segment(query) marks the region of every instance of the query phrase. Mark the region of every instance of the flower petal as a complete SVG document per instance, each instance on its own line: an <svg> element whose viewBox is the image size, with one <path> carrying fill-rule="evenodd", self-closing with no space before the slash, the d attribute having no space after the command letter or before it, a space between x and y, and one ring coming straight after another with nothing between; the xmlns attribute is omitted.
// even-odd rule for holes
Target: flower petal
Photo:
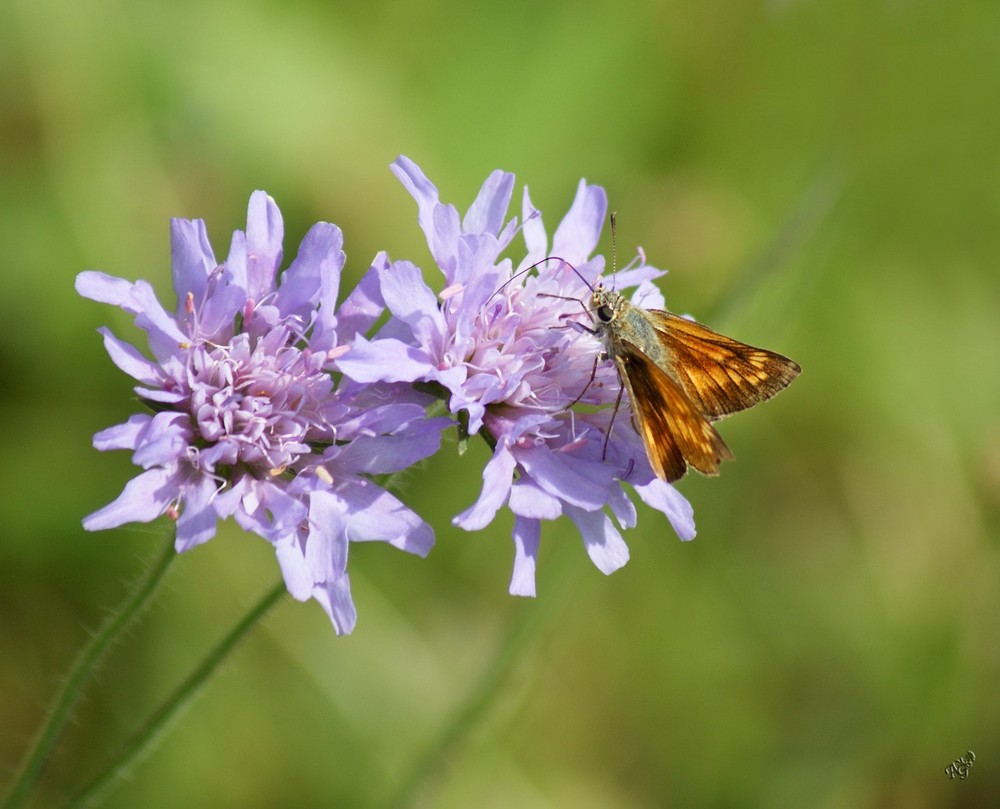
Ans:
<svg viewBox="0 0 1000 809"><path fill-rule="evenodd" d="M635 306L647 309L662 309L666 308L665 300L660 289L649 281L642 280L631 296L631 303Z"/></svg>
<svg viewBox="0 0 1000 809"><path fill-rule="evenodd" d="M351 343L356 335L366 332L374 324L381 314L385 305L380 286L379 274L389 264L385 252L380 252L373 261L371 266L358 284L348 295L336 314L337 333L340 343ZM320 313L320 323L324 322L322 307Z"/></svg>
<svg viewBox="0 0 1000 809"><path fill-rule="evenodd" d="M468 281L468 273L460 272L466 268L459 259L461 244L461 229L458 211L451 205L438 204L433 211L431 219L431 229L427 234L428 245L437 264L443 273L448 285L458 282L464 283Z"/></svg>
<svg viewBox="0 0 1000 809"><path fill-rule="evenodd" d="M258 302L275 289L275 279L282 255L283 219L276 203L266 192L258 190L252 193L248 206L246 237L246 289L249 297Z"/></svg>
<svg viewBox="0 0 1000 809"><path fill-rule="evenodd" d="M299 539L294 532L283 536L274 542L276 556L286 588L293 598L299 601L305 601L312 597L315 586L310 568L306 562Z"/></svg>
<svg viewBox="0 0 1000 809"><path fill-rule="evenodd" d="M402 155L390 166L393 172L418 204L418 222L425 235L433 257L449 283L453 282L453 274L456 268L457 254L457 247L461 231L457 210L453 206L440 204L438 190L427 178L419 167L410 159Z"/></svg>
<svg viewBox="0 0 1000 809"><path fill-rule="evenodd" d="M603 511L587 511L567 505L564 509L579 530L588 554L595 565L602 572L608 575L623 566L629 559L628 547L611 521Z"/></svg>
<svg viewBox="0 0 1000 809"><path fill-rule="evenodd" d="M359 436L343 447L334 459L334 468L353 474L387 474L405 469L435 453L440 447L442 430L454 423L445 417L423 421L412 429L387 435Z"/></svg>
<svg viewBox="0 0 1000 809"><path fill-rule="evenodd" d="M634 485L634 489L645 503L665 514L677 534L682 541L692 540L696 535L696 531L692 506L680 492L671 485L655 477L650 483L642 485Z"/></svg>
<svg viewBox="0 0 1000 809"><path fill-rule="evenodd" d="M609 275L604 278L605 286L618 290L623 290L642 285L665 275L667 271L643 264L642 266L624 270ZM634 294L631 302L635 305L641 305L647 308L657 308L650 304L646 303L644 299L646 294L644 290L642 296L638 301ZM652 286L657 291L658 287ZM662 302L658 308L662 308Z"/></svg>
<svg viewBox="0 0 1000 809"><path fill-rule="evenodd" d="M535 484L529 477L525 476L513 484L509 502L509 507L514 514L525 518L553 520L562 514L561 500L547 493Z"/></svg>
<svg viewBox="0 0 1000 809"><path fill-rule="evenodd" d="M131 282L96 271L87 271L79 273L74 284L79 295L96 301L116 305L135 316L135 324L148 333L151 349L158 360L162 361L176 354L179 344L186 342L187 338L156 298L151 286L145 281Z"/></svg>
<svg viewBox="0 0 1000 809"><path fill-rule="evenodd" d="M540 543L540 525L539 521L518 516L515 520L513 532L513 538L515 546L515 557L512 577L509 589L511 595L531 597L535 597L536 593L535 584L535 573L537 561L538 548Z"/></svg>
<svg viewBox="0 0 1000 809"><path fill-rule="evenodd" d="M187 344L189 338L180 328L172 316L166 312L156 297L154 290L148 282L140 280L132 285L129 304L121 306L127 311L136 313L135 324L148 333L150 348L157 360L162 364L167 360L177 355L181 346Z"/></svg>
<svg viewBox="0 0 1000 809"><path fill-rule="evenodd" d="M283 316L295 316L304 326L309 324L318 301L322 312L328 312L332 315L335 310L341 272L345 259L343 248L343 235L339 227L329 223L321 222L312 226L302 240L296 257L282 274L275 304Z"/></svg>
<svg viewBox="0 0 1000 809"><path fill-rule="evenodd" d="M163 384L165 376L160 365L147 359L132 345L116 338L107 327L102 327L97 330L103 336L105 347L112 361L118 368L144 384L154 386Z"/></svg>
<svg viewBox="0 0 1000 809"><path fill-rule="evenodd" d="M315 584L336 580L346 572L348 550L347 527L347 505L336 495L327 491L313 491L309 499L309 532L305 547L305 558Z"/></svg>
<svg viewBox="0 0 1000 809"><path fill-rule="evenodd" d="M620 486L609 486L607 491L608 493L608 504L612 512L618 521L619 525L624 528L630 528L636 526L637 511L634 503Z"/></svg>
<svg viewBox="0 0 1000 809"><path fill-rule="evenodd" d="M96 433L93 438L93 446L100 451L120 449L135 449L141 437L145 432L152 416L148 414L133 414L126 423L110 427Z"/></svg>
<svg viewBox="0 0 1000 809"><path fill-rule="evenodd" d="M475 200L468 210L462 222L462 233L477 234L489 233L495 236L500 234L512 196L514 183L514 175L496 169L489 176L482 186Z"/></svg>
<svg viewBox="0 0 1000 809"><path fill-rule="evenodd" d="M540 488L565 502L591 511L601 508L607 502L607 492L613 473L608 465L579 458L568 453L554 452L547 446L519 447L516 451L517 459Z"/></svg>
<svg viewBox="0 0 1000 809"><path fill-rule="evenodd" d="M169 465L176 462L178 458L183 457L191 439L187 416L181 413L165 411L155 414L148 423L145 431L140 437L140 441L133 456L133 463L144 468Z"/></svg>
<svg viewBox="0 0 1000 809"><path fill-rule="evenodd" d="M283 535L297 532L301 523L308 519L308 507L300 496L289 492L286 486L258 479L247 474L242 476L244 484L241 488L242 494L238 506L233 512L233 517L241 527L273 542ZM227 503L227 511L231 504Z"/></svg>
<svg viewBox="0 0 1000 809"><path fill-rule="evenodd" d="M109 275L103 272L90 270L81 272L75 278L75 289L81 296L98 302L111 304L124 308L129 303L133 284L127 280Z"/></svg>
<svg viewBox="0 0 1000 809"><path fill-rule="evenodd" d="M178 494L179 489L175 471L161 468L157 468L142 473L129 481L122 492L116 500L85 518L82 523L85 530L95 531L113 528L129 522L150 522L160 516Z"/></svg>
<svg viewBox="0 0 1000 809"><path fill-rule="evenodd" d="M379 273L381 289L386 305L395 317L409 326L418 345L422 346L432 358L440 355L447 327L438 305L437 297L424 281L420 269L408 261L396 261Z"/></svg>
<svg viewBox="0 0 1000 809"><path fill-rule="evenodd" d="M519 266L518 271L543 259L548 255L548 242L541 214L531 203L527 187L526 185L523 192L522 215L523 222L522 233L525 243L527 252L525 257Z"/></svg>
<svg viewBox="0 0 1000 809"><path fill-rule="evenodd" d="M198 219L172 218L170 226L171 254L173 287L178 297L177 318L183 320L188 293L192 294L194 299L200 303L204 300L209 277L216 270L217 262L209 241L205 221Z"/></svg>
<svg viewBox="0 0 1000 809"><path fill-rule="evenodd" d="M233 335L236 317L243 314L247 303L247 296L244 286L235 283L228 269L220 267L206 299L200 306L192 328L192 336L216 343L223 343L229 341Z"/></svg>
<svg viewBox="0 0 1000 809"><path fill-rule="evenodd" d="M335 631L338 635L351 633L356 625L357 613L351 595L349 578L346 574L338 579L315 587L312 596L318 601L333 623Z"/></svg>
<svg viewBox="0 0 1000 809"><path fill-rule="evenodd" d="M435 366L423 351L395 339L381 339L369 341L359 335L347 353L335 361L336 368L357 382L368 383L380 381L391 382L410 382L426 378L435 371Z"/></svg>
<svg viewBox="0 0 1000 809"><path fill-rule="evenodd" d="M553 239L552 253L565 259L573 264L581 264L587 259L597 246L604 224L607 207L607 200L605 190L598 186L588 185L585 180L581 180L574 200L569 211L556 230Z"/></svg>
<svg viewBox="0 0 1000 809"><path fill-rule="evenodd" d="M401 154L389 167L416 201L418 206L418 222L422 230L429 236L433 230L432 217L439 200L438 189L428 179L416 163Z"/></svg>
<svg viewBox="0 0 1000 809"><path fill-rule="evenodd" d="M138 397L143 401L173 404L177 404L187 399L188 395L184 390L165 390L140 386L136 386L134 390Z"/></svg>
<svg viewBox="0 0 1000 809"><path fill-rule="evenodd" d="M348 535L351 541L384 541L400 549L424 557L434 545L433 529L390 493L368 481L360 480L352 484L347 495L351 510L348 519Z"/></svg>
<svg viewBox="0 0 1000 809"><path fill-rule="evenodd" d="M183 509L177 521L175 547L178 553L183 552L206 542L215 535L217 516L211 504L216 490L216 484L212 479L202 476L191 481L183 490Z"/></svg>
<svg viewBox="0 0 1000 809"><path fill-rule="evenodd" d="M498 445L493 456L484 468L483 475L484 484L477 502L471 507L453 519L453 524L468 531L480 530L491 522L499 509L506 501L512 485L512 475L516 465L514 456L506 446Z"/></svg>

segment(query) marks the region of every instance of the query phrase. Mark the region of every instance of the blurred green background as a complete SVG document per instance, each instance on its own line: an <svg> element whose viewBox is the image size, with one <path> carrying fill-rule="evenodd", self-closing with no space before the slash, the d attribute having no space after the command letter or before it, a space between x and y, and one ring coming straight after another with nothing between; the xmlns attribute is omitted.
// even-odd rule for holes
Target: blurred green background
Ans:
<svg viewBox="0 0 1000 809"><path fill-rule="evenodd" d="M134 336L123 313L75 297L72 278L85 267L149 281L169 300L169 216L204 217L220 258L254 188L268 189L285 213L287 257L314 220L336 221L345 230L349 280L358 278L378 249L428 265L414 204L386 167L401 152L418 161L448 199L464 209L492 168L514 171L554 227L583 176L605 187L619 216L619 253L641 243L652 263L672 270L661 284L671 308L692 312L738 338L785 352L803 365L803 376L777 400L721 426L738 459L713 481L693 476L679 485L695 506L699 538L681 545L662 516L642 507L627 566L609 578L598 573L567 522L545 526L536 601L507 596L512 554L508 519L472 536L449 524L477 496L483 451L456 458L453 445L409 478L402 495L435 525L439 543L426 561L375 544L352 549L351 574L361 619L353 636L336 638L318 605L282 602L106 805L110 807L382 806L491 671L501 684L472 730L451 746L414 796L423 807L918 807L994 805L1000 790L1000 559L1000 284L1000 104L1000 4L925 0L642 3L569 2L335 4L297 0L150 3L11 0L0 5L0 232L8 286L1 296L3 563L0 570L0 771L6 781L73 656L167 540L163 523L86 535L79 519L116 496L133 471L127 453L96 453L90 436L135 411L129 380L106 359L96 327ZM227 526L214 541L178 559L154 607L103 667L44 777L35 806L59 805L279 575L268 543ZM968 749L978 757L967 781L949 781L943 769ZM512 632L522 645L508 669L497 655Z"/></svg>

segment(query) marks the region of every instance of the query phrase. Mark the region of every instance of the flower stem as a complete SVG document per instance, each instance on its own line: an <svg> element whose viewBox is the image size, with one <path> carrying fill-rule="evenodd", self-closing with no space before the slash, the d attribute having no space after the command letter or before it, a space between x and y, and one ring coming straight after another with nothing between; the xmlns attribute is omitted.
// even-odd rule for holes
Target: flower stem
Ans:
<svg viewBox="0 0 1000 809"><path fill-rule="evenodd" d="M95 805L143 752L148 751L166 729L170 722L179 716L242 639L281 598L285 592L284 582L279 581L256 604L155 711L140 730L123 746L113 761L99 774L95 777L66 805L66 809L79 809Z"/></svg>
<svg viewBox="0 0 1000 809"><path fill-rule="evenodd" d="M430 782L438 778L465 738L483 718L504 687L514 666L545 624L548 617L556 611L569 591L572 578L566 569L571 543L563 542L550 562L549 569L557 568L551 588L544 598L521 605L517 616L501 640L478 681L474 684L463 702L458 705L440 731L414 763L406 776L386 804L387 809L403 809L414 804L422 792L428 791Z"/></svg>
<svg viewBox="0 0 1000 809"><path fill-rule="evenodd" d="M124 629L142 613L161 582L171 562L176 556L172 536L170 541L118 611L109 616L104 625L78 656L53 704L43 725L32 745L26 753L12 787L3 804L3 809L14 809L22 804L40 777L75 705L81 696L85 685L111 643L120 636Z"/></svg>

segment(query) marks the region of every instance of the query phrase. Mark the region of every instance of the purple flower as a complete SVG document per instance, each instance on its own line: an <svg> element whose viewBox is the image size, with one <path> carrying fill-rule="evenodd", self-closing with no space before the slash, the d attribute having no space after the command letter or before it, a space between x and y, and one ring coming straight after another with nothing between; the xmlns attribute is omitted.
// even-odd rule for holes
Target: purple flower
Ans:
<svg viewBox="0 0 1000 809"><path fill-rule="evenodd" d="M95 435L96 449L132 449L134 462L144 470L129 482L118 499L84 519L86 530L101 530L132 522L148 522L165 513L176 520L176 550L182 552L213 538L217 520L232 517L240 526L272 542L289 592L299 600L315 598L328 613L338 633L350 632L357 620L346 570L349 541L380 540L423 556L434 543L430 526L367 476L401 470L436 451L447 419L425 419L426 396L400 385L367 386L331 377L337 357L349 352L356 335L372 326L382 310L376 283L386 257L378 256L367 276L336 311L336 300L344 257L341 230L330 223L316 223L303 239L297 258L281 273L283 222L275 202L260 190L250 197L246 232L236 231L225 264L216 263L203 220L173 219L171 227L173 285L179 301L174 312L164 310L147 281L131 282L90 270L77 276L76 290L85 297L122 307L147 334L152 360L102 328L106 348L115 364L138 381L135 391L150 410Z"/></svg>
<svg viewBox="0 0 1000 809"><path fill-rule="evenodd" d="M467 530L481 530L505 504L515 515L515 560L511 594L535 595L534 570L542 520L566 515L574 522L595 565L609 574L627 562L629 552L611 516L624 528L635 525L637 511L621 486L628 482L644 501L665 514L683 540L695 536L691 507L681 494L654 475L625 405L611 429L611 408L594 409L615 402L621 385L610 363L594 363L603 349L588 329L590 323L585 304L604 267L603 256L593 256L607 212L604 190L581 181L574 202L549 244L540 214L524 190L521 227L515 218L505 222L514 186L514 175L495 170L487 179L465 217L439 199L438 190L412 161L402 156L391 167L418 204L418 219L443 279L443 289L435 295L415 265L399 260L378 270L381 293L393 317L374 342L358 338L351 353L339 362L344 373L361 382L419 381L439 386L451 412L466 420L468 434L480 432L495 449L483 472L484 486L477 502L453 521ZM604 280L617 290L636 286L633 302L663 308L663 298L651 281L663 272L647 266L640 256L633 266ZM516 269L510 258L501 258L520 231L526 247ZM581 413L570 408L579 402L591 412Z"/></svg>

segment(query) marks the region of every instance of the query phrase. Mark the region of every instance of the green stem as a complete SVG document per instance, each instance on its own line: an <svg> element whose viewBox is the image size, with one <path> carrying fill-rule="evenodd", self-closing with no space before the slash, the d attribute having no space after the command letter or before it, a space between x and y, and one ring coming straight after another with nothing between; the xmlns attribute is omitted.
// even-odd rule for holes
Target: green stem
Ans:
<svg viewBox="0 0 1000 809"><path fill-rule="evenodd" d="M236 646L285 593L284 582L277 582L215 648L211 650L202 662L159 707L136 734L123 747L112 763L91 781L66 805L66 809L81 809L95 804L140 755L148 750L166 729L171 720L177 718L182 710L189 704Z"/></svg>
<svg viewBox="0 0 1000 809"><path fill-rule="evenodd" d="M427 791L429 782L437 778L471 731L479 724L503 689L515 664L537 635L548 619L562 604L572 577L566 574L566 566L571 554L579 545L571 542L561 542L561 546L550 562L550 569L556 568L555 576L544 598L520 605L517 617L501 640L481 676L468 693L464 701L458 705L440 731L414 763L406 776L386 804L389 809L403 809L414 804L422 792Z"/></svg>
<svg viewBox="0 0 1000 809"><path fill-rule="evenodd" d="M173 537L133 592L118 611L109 616L104 625L78 656L52 706L38 735L26 753L12 787L3 804L3 809L14 809L22 804L41 775L56 744L89 678L112 642L121 635L124 629L142 613L161 581L175 555Z"/></svg>

